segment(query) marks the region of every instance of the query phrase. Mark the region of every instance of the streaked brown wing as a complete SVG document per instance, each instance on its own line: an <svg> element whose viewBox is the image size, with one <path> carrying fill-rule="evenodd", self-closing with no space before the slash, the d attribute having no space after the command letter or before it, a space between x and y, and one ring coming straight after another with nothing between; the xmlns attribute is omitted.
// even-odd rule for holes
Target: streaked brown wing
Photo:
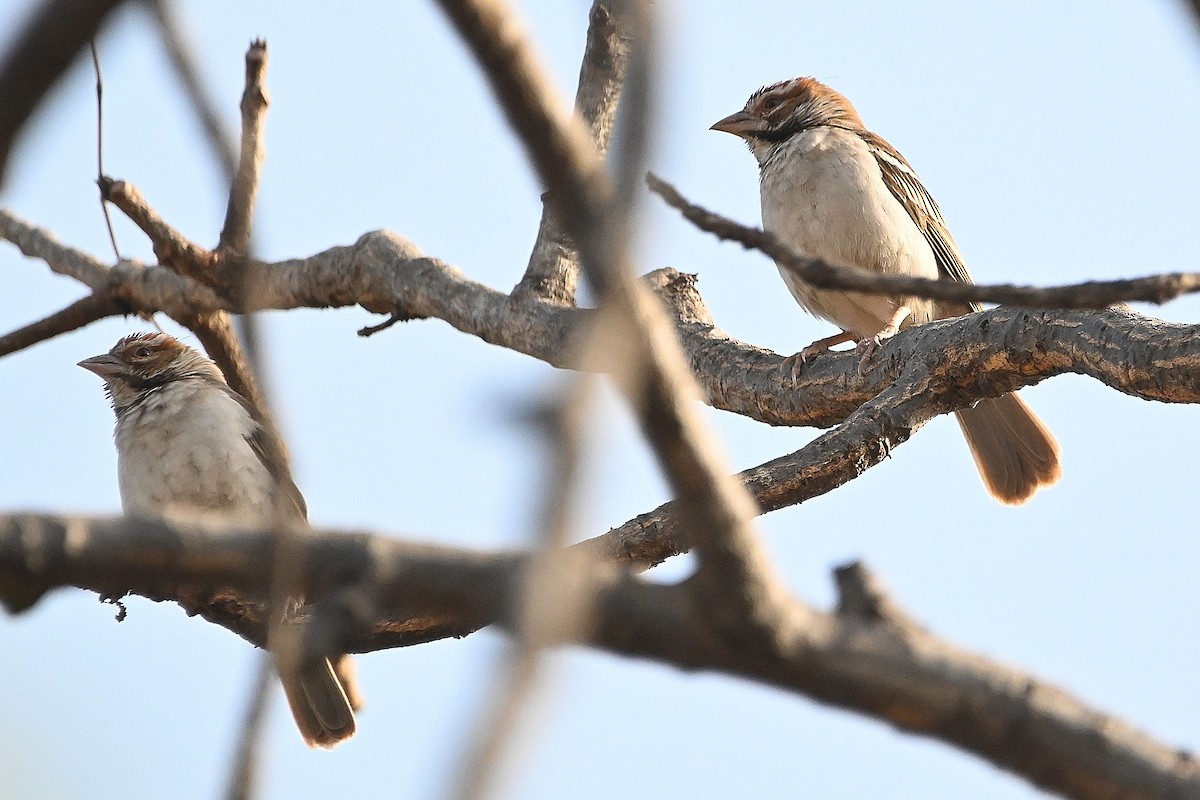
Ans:
<svg viewBox="0 0 1200 800"><path fill-rule="evenodd" d="M885 185L902 205L916 224L933 251L940 271L943 276L952 280L968 283L973 282L968 270L963 262L938 206L906 160L887 141L873 133L863 131L859 134L870 146L880 168ZM978 310L978 304L972 304L973 310Z"/></svg>
<svg viewBox="0 0 1200 800"><path fill-rule="evenodd" d="M226 386L225 390L242 406L257 424L253 433L245 439L274 480L278 489L298 513L301 519L307 519L307 507L304 498L292 479L286 455L280 448L280 442L277 436L271 436L266 429L263 419L257 408L237 392Z"/></svg>

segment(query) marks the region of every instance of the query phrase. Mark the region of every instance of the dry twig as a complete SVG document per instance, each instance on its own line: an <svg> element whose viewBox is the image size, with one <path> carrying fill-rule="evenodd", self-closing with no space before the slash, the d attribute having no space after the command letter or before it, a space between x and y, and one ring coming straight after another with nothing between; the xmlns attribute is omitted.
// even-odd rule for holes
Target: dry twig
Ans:
<svg viewBox="0 0 1200 800"><path fill-rule="evenodd" d="M872 294L910 295L948 301L967 302L988 302L1036 308L1096 309L1127 301L1141 301L1161 304L1185 294L1200 291L1200 272L1169 273L1134 279L1095 281L1049 288L973 284L956 281L874 273L852 267L831 264L797 254L767 231L742 225L689 202L672 185L649 173L646 179L650 188L697 227L721 238L742 244L745 248L759 250L808 283L822 288L850 290Z"/></svg>

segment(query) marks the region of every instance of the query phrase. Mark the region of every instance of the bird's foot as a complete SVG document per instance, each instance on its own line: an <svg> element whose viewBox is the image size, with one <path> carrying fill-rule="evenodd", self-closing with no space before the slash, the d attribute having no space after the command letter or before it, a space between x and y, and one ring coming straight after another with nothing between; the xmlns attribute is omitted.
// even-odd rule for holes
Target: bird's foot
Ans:
<svg viewBox="0 0 1200 800"><path fill-rule="evenodd" d="M795 382L799 380L802 369L809 361L826 352L836 345L855 340L854 334L844 331L838 334L815 341L794 355L784 358L780 368L785 376Z"/></svg>

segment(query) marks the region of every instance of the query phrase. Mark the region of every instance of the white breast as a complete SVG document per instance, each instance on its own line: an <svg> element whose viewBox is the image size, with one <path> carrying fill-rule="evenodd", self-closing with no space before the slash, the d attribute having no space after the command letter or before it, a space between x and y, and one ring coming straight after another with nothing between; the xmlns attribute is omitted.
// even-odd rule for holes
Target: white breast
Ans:
<svg viewBox="0 0 1200 800"><path fill-rule="evenodd" d="M850 131L817 127L792 137L762 164L760 187L764 227L799 253L835 264L856 266L875 272L938 277L935 256L916 224L884 184L878 166L866 142ZM900 304L910 299L813 289L780 267L786 284L797 301L813 314L829 320L860 338L877 334ZM910 302L914 324L933 318L929 302Z"/></svg>
<svg viewBox="0 0 1200 800"><path fill-rule="evenodd" d="M247 440L257 425L241 405L227 393L205 381L182 380L156 390L119 420L116 430L119 482L123 508L127 514L174 517L217 516L225 520L239 520L252 524L269 520L273 480Z"/></svg>

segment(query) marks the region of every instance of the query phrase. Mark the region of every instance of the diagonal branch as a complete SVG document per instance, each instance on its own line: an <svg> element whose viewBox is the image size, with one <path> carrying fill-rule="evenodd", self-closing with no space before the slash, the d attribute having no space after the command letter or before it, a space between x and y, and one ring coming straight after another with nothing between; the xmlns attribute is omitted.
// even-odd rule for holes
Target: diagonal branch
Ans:
<svg viewBox="0 0 1200 800"><path fill-rule="evenodd" d="M134 185L126 181L101 175L99 183L103 199L120 209L149 238L154 253L160 264L168 267L180 274L204 282L214 260L211 252L190 240L163 219Z"/></svg>
<svg viewBox="0 0 1200 800"><path fill-rule="evenodd" d="M625 394L679 502L683 523L696 534L701 566L695 582L695 600L710 612L704 615L719 634L735 635L746 644L767 648L774 646L776 622L788 611L787 594L752 529L753 502L743 486L731 480L694 400L699 394L663 310L635 278L627 249L629 199L644 153L649 118L653 19L645 3L634 3L630 27L638 33L631 56L626 118L629 122L623 168L616 171L625 180L615 193L574 117L563 114L528 43L500 0L442 0L442 5L486 73L500 103L550 193L567 232L579 245L583 272L600 301L601 315L611 315L628 334L621 362L613 366L617 382Z"/></svg>
<svg viewBox="0 0 1200 800"><path fill-rule="evenodd" d="M225 178L232 184L238 168L238 155L232 143L232 137L217 111L216 104L205 86L196 57L188 37L180 24L175 6L168 0L143 0L153 18L171 65L209 144L213 156L217 161Z"/></svg>
<svg viewBox="0 0 1200 800"><path fill-rule="evenodd" d="M122 0L46 0L5 55L0 67L0 128L0 186L3 186L7 168L17 136L58 79L67 69L80 51L99 33L109 14L122 4Z"/></svg>
<svg viewBox="0 0 1200 800"><path fill-rule="evenodd" d="M51 232L26 221L6 209L0 209L0 238L8 241L15 245L25 256L43 261L54 273L73 278L94 291L107 287L110 280L110 267L91 255L62 244Z"/></svg>
<svg viewBox="0 0 1200 800"><path fill-rule="evenodd" d="M1003 303L1010 305L1039 308L1095 309L1125 301L1141 301L1161 304L1183 295L1200 291L1200 272L1170 273L1134 279L1092 281L1066 286L1044 288L1010 285L982 285L946 280L874 273L853 267L830 264L819 259L805 257L790 249L769 232L740 224L688 202L675 188L651 173L645 178L650 188L697 227L722 239L738 242L748 249L759 250L809 284L823 288L849 290L874 294L912 295L946 301Z"/></svg>
<svg viewBox="0 0 1200 800"><path fill-rule="evenodd" d="M102 290L83 297L63 309L35 322L0 337L0 356L7 355L62 334L79 329L108 316L132 313L133 309L124 299L114 292Z"/></svg>

